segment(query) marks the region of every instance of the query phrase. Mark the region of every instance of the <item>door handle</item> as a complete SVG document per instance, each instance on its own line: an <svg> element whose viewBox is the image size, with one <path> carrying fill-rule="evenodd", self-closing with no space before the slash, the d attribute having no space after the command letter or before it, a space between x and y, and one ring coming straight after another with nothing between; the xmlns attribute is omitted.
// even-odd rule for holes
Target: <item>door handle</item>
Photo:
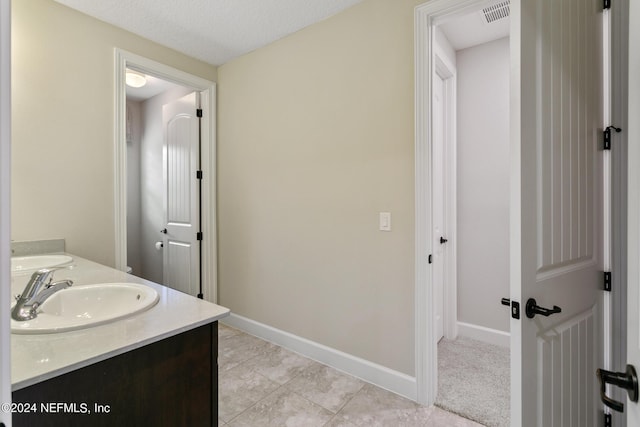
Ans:
<svg viewBox="0 0 640 427"><path fill-rule="evenodd" d="M445 237L440 237L440 244L444 244L444 243L448 242L448 239L444 238Z"/></svg>
<svg viewBox="0 0 640 427"><path fill-rule="evenodd" d="M559 313L561 312L561 308L555 305L554 305L552 309L548 309L543 307L538 306L536 300L532 298L529 298L526 304L525 309L526 314L529 319L534 318L536 314L538 314L546 317L552 314Z"/></svg>
<svg viewBox="0 0 640 427"><path fill-rule="evenodd" d="M629 399L633 402L638 402L638 381L635 369L632 365L627 365L625 373L619 372L613 372L601 369L597 369L596 374L600 383L600 396L603 403L610 408L619 412L624 412L624 404L611 398L606 395L606 384L611 384L627 390Z"/></svg>

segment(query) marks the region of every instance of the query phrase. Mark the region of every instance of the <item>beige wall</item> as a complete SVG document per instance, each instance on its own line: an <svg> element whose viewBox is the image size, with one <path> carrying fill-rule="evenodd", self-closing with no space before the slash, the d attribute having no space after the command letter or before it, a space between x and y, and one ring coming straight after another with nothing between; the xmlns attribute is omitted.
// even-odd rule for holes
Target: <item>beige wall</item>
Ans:
<svg viewBox="0 0 640 427"><path fill-rule="evenodd" d="M113 187L114 165L114 48L118 47L210 80L217 80L216 68L62 6L50 0L22 0L13 2L12 23L13 38L12 77L13 96L12 181L12 239L21 240L66 237L68 251L108 265L114 265L114 201Z"/></svg>
<svg viewBox="0 0 640 427"><path fill-rule="evenodd" d="M220 302L238 314L411 375L414 370L414 160L413 10L420 0L367 0L351 9L220 67L218 108L219 264ZM392 232L378 232L378 212L392 212Z"/></svg>

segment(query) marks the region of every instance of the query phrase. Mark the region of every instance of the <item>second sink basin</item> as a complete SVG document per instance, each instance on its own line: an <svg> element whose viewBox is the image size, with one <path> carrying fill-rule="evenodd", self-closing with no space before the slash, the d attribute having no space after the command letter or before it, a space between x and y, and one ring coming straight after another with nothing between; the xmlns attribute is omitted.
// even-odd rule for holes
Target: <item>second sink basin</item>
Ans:
<svg viewBox="0 0 640 427"><path fill-rule="evenodd" d="M155 305L159 298L157 292L149 286L132 283L108 283L102 284L75 286L59 291L47 299L38 310L38 316L34 319L22 322L11 319L11 327L12 333L23 334L36 334L55 333L91 327L125 318L149 309Z"/></svg>
<svg viewBox="0 0 640 427"><path fill-rule="evenodd" d="M68 255L54 254L48 255L37 255L33 256L11 257L11 272L32 272L32 271L48 267L52 267L70 263L74 259Z"/></svg>

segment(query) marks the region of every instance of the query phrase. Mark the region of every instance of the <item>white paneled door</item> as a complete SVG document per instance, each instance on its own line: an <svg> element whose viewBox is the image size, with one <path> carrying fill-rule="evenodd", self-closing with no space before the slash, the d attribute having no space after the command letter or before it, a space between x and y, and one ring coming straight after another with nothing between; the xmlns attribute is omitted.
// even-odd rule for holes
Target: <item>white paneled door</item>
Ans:
<svg viewBox="0 0 640 427"><path fill-rule="evenodd" d="M511 319L512 373L512 426L597 426L601 421L595 370L599 367L602 352L603 238L603 176L601 147L602 129L602 0L523 0L512 3L512 117L511 300L520 303L520 320ZM532 308L534 299L539 311L531 319L527 314L527 304Z"/></svg>
<svg viewBox="0 0 640 427"><path fill-rule="evenodd" d="M198 235L199 229L199 181L196 174L199 168L200 138L200 125L197 113L197 93L194 92L163 106L164 142L164 165L163 169L165 210L165 228L161 231L163 235L163 266L164 284L173 288L195 296L199 293L200 260Z"/></svg>

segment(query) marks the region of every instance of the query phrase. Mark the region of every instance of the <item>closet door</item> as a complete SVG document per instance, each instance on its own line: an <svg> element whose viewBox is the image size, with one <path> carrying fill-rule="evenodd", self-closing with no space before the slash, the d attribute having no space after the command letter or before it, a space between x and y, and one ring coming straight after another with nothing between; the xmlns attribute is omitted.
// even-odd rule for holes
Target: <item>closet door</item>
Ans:
<svg viewBox="0 0 640 427"><path fill-rule="evenodd" d="M199 167L200 139L199 117L197 115L197 94L195 92L163 106L163 116L165 139L163 177L164 175L165 225L163 231L163 284L196 297L199 291L200 260L198 235L199 227L199 188L197 174Z"/></svg>

